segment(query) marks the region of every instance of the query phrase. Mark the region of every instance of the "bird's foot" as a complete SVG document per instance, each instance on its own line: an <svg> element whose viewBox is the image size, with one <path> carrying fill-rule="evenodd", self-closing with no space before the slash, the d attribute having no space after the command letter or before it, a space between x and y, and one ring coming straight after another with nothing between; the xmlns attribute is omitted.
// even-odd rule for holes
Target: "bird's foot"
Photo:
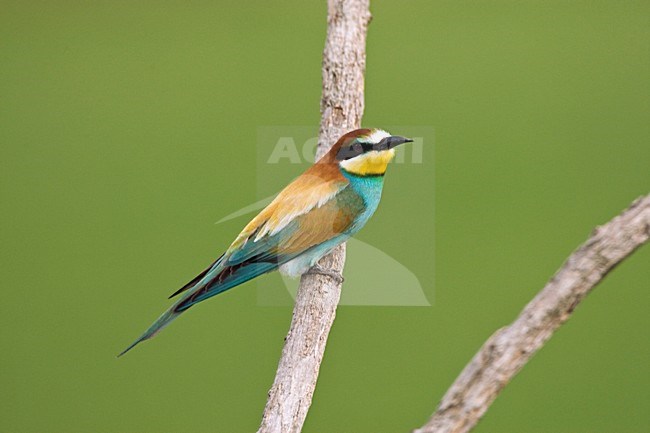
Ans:
<svg viewBox="0 0 650 433"><path fill-rule="evenodd" d="M305 274L319 275L323 275L328 276L338 283L338 284L342 284L344 281L344 277L339 273L333 270L328 269L324 268L318 264L316 264L309 269Z"/></svg>

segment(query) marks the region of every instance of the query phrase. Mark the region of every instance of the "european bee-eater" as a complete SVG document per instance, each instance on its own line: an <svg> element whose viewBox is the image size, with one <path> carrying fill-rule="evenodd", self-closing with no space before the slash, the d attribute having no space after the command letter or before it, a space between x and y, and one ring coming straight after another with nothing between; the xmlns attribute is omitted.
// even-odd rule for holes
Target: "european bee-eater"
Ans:
<svg viewBox="0 0 650 433"><path fill-rule="evenodd" d="M118 356L124 354L139 343L154 336L179 315L197 303L230 289L262 274L278 269L285 275L296 277L304 273L314 266L319 259L360 230L374 213L380 200L387 165L394 157L395 147L413 140L399 136L392 136L382 129L359 129L343 135L325 155L279 193L276 198L248 224L224 253L206 269L170 297L184 293L180 299L164 313L133 343ZM328 274L326 270L315 268L315 272Z"/></svg>

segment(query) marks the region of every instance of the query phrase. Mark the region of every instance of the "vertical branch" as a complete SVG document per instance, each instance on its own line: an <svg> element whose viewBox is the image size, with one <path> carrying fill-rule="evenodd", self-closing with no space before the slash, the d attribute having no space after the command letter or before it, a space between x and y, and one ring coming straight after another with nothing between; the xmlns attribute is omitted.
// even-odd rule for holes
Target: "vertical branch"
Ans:
<svg viewBox="0 0 650 433"><path fill-rule="evenodd" d="M292 320L273 384L270 390L258 433L300 432L310 407L329 332L334 320L341 291L341 281L324 275L306 274L302 276L295 303ZM344 132L360 127L364 106L364 85L366 34L370 19L369 0L328 0L328 26L322 66L323 89L321 103L321 119L317 157L321 157ZM330 254L320 260L319 266L342 274L345 258L345 245L341 245Z"/></svg>

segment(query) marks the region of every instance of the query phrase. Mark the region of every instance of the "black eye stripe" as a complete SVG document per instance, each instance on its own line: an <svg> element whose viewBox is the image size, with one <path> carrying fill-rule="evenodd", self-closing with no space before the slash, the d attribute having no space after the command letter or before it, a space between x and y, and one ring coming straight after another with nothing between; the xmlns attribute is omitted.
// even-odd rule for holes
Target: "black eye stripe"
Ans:
<svg viewBox="0 0 650 433"><path fill-rule="evenodd" d="M378 143L372 143L361 141L355 139L347 142L348 144L342 146L339 150L335 158L340 161L350 159L365 153L372 151L383 151L392 149L399 145L406 143L412 142L415 140L399 136L389 136L384 138Z"/></svg>
<svg viewBox="0 0 650 433"><path fill-rule="evenodd" d="M366 142L355 141L353 144L342 147L337 154L337 160L345 160L353 158L362 154L373 150L377 150L377 144L370 143Z"/></svg>

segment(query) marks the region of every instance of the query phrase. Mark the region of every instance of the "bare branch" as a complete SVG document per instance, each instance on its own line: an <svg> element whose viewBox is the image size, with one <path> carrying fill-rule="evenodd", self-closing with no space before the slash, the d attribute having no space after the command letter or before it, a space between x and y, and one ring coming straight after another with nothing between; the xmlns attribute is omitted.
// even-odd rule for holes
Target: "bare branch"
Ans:
<svg viewBox="0 0 650 433"><path fill-rule="evenodd" d="M481 348L444 396L436 411L425 425L413 433L458 433L470 431L480 419L500 392L563 323L567 321L578 304L614 267L649 240L650 234L650 195L638 199L626 210L608 223L595 229L589 239L572 254L544 288L524 309L512 324L496 331Z"/></svg>
<svg viewBox="0 0 650 433"><path fill-rule="evenodd" d="M334 320L337 306L340 298L342 280L322 275L304 274L297 293L292 320L273 385L270 390L258 433L300 432L310 407L329 332ZM328 0L328 27L322 65L323 89L321 104L321 120L317 157L321 157L342 134L360 126L364 105L364 85L366 34L370 19L369 0ZM320 260L319 265L341 275L345 259L345 245L341 245L329 255Z"/></svg>

